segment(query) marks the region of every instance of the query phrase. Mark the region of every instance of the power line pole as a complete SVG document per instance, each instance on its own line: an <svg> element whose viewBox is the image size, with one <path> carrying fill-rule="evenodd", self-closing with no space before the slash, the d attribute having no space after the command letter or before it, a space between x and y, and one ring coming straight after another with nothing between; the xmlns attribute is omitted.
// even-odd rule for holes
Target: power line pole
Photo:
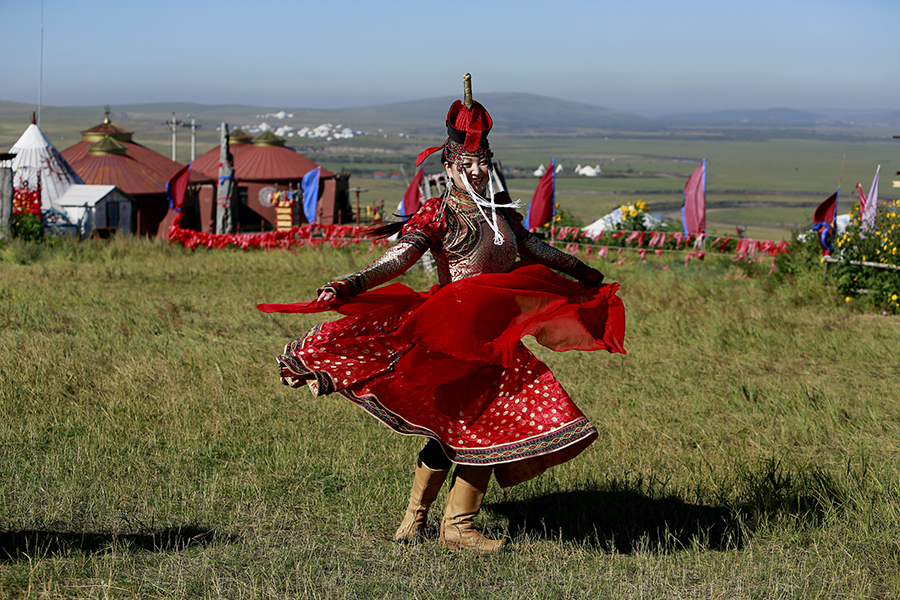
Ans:
<svg viewBox="0 0 900 600"><path fill-rule="evenodd" d="M191 115L187 115L191 120L190 125L184 125L190 127L191 131L191 162L195 161L196 155L196 129L201 126L196 125L195 120Z"/></svg>
<svg viewBox="0 0 900 600"><path fill-rule="evenodd" d="M177 162L177 127L182 124L182 121L177 120L175 113L173 111L171 120L167 120L164 124L171 127L172 135L172 148L171 159Z"/></svg>
<svg viewBox="0 0 900 600"><path fill-rule="evenodd" d="M37 123L39 129L41 125L42 97L42 83L43 61L43 48L44 26L43 22L44 12L44 4L43 0L41 2L41 12L40 35L40 54L39 77L39 93L38 112Z"/></svg>

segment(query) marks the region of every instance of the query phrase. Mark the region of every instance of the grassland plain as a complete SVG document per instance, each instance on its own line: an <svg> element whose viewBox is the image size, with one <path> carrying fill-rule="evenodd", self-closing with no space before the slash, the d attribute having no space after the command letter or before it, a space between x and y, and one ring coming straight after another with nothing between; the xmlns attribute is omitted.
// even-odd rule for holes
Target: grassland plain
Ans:
<svg viewBox="0 0 900 600"><path fill-rule="evenodd" d="M394 435L344 399L316 397L278 384L272 355L323 316L263 315L254 304L311 298L320 282L355 270L373 258L365 248L303 250L299 252L194 252L149 241L124 238L107 242L62 243L49 247L12 243L0 248L0 575L0 598L900 598L900 447L900 320L854 312L852 305L838 305L816 272L785 281L751 274L727 259L658 264L591 262L619 283L628 318L626 354L556 353L528 344L550 365L601 434L580 457L520 486L503 491L492 484L478 527L511 540L512 550L491 557L448 553L432 539L416 547L399 547L389 540L405 505L418 440ZM433 283L416 269L401 279L418 290Z"/></svg>
<svg viewBox="0 0 900 600"><path fill-rule="evenodd" d="M898 166L900 152L890 129L855 127L768 128L661 127L657 130L638 131L573 129L567 134L556 130L532 134L495 132L491 137L496 159L513 170L508 179L511 195L528 203L538 182L530 173L555 156L567 171L557 179L558 202L573 216L586 225L624 203L642 198L652 210L677 220L685 180L702 158L707 158L708 231L713 235L734 235L739 226L746 236L762 239L788 239L793 229L809 226L815 206L836 189L841 180L841 162L846 155L840 211L844 212L856 181L862 182L867 192L877 164L883 165L887 174ZM370 190L359 195L363 206L384 198L388 210L393 210L405 190L405 179L373 179L374 172L413 174L416 154L426 147L441 144L442 136L424 133L397 135L394 129L388 137L368 136L339 140L287 138L287 143L333 172L350 171L350 186ZM42 124L47 137L61 150L80 140L78 132L101 122L103 114L99 107L46 107ZM158 113L159 107L137 106L126 114L113 112L113 121L134 130L134 140L171 157L171 132L163 123L171 115ZM197 154L204 154L219 143L215 128L222 119L232 123L260 122L256 115L245 114L249 107L173 105L182 121L186 112L215 112L202 120L197 135ZM0 149L5 151L19 136L27 124L25 105L0 102ZM183 128L178 131L177 158L184 163L190 158L190 132ZM303 115L298 111L296 126L314 126L331 119L325 111ZM602 167L603 175L598 178L576 177L571 173L577 164ZM888 176L881 179L881 198L896 198ZM436 157L425 164L428 174L441 170Z"/></svg>
<svg viewBox="0 0 900 600"><path fill-rule="evenodd" d="M511 195L528 205L538 181L530 172L554 157L567 170L556 179L558 203L586 225L626 202L643 199L653 212L660 212L676 220L682 200L684 182L702 158L707 158L707 224L711 235L734 235L740 226L748 236L760 239L789 239L792 230L811 225L814 208L840 185L844 184L839 209L843 213L855 197L851 188L860 180L867 192L877 165L898 164L898 146L891 139L799 139L775 137L750 140L730 139L646 139L596 136L499 136L493 143L495 158L514 170L506 179ZM404 179L371 179L372 170L412 173L415 146L408 143L380 156L384 163L371 163L372 156L359 147L356 154L340 152L340 144L312 152L308 155L331 170L356 172L350 184L369 190L360 195L363 203L385 199L386 206L396 206L405 189ZM572 172L578 164L600 166L604 174L597 178L577 177ZM888 178L881 178L881 198L895 198ZM438 173L441 167L434 159L426 164L426 173ZM422 141L421 146L441 143L431 139ZM841 166L846 153L846 162L841 182Z"/></svg>

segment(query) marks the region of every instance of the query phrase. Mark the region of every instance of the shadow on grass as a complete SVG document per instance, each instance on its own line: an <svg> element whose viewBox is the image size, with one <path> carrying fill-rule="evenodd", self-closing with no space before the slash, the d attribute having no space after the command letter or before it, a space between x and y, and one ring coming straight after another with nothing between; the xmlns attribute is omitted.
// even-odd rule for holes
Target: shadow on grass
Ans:
<svg viewBox="0 0 900 600"><path fill-rule="evenodd" d="M694 547L716 550L741 549L759 524L787 518L791 522L817 523L827 511L842 506L846 501L846 492L828 475L816 468L787 469L777 460L767 460L740 472L736 486L740 490L734 502L722 502L718 505L692 504L674 495L665 493L665 485L638 477L611 479L604 483L588 482L577 489L547 492L527 499L498 502L484 505L486 510L508 519L510 536L562 540L589 546L601 551L625 553L674 551Z"/></svg>
<svg viewBox="0 0 900 600"><path fill-rule="evenodd" d="M0 562L10 562L25 558L43 557L54 555L65 555L73 552L96 553L108 552L117 547L133 550L140 550L153 552L180 551L193 546L203 546L223 540L223 536L213 530L190 526L181 526L150 533L124 534L30 530L0 532Z"/></svg>
<svg viewBox="0 0 900 600"><path fill-rule="evenodd" d="M568 541L587 545L603 551L625 553L644 551L656 552L679 549L696 545L716 550L741 548L748 534L740 511L728 507L690 504L674 497L652 498L642 493L633 491L606 491L599 489L554 492L519 501L502 502L484 506L486 510L503 516L509 521L509 535Z"/></svg>

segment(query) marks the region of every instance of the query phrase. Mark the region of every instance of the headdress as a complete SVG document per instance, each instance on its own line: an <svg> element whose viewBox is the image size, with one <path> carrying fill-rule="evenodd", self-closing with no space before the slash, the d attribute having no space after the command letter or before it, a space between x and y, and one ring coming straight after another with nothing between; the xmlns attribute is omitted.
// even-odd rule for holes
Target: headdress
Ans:
<svg viewBox="0 0 900 600"><path fill-rule="evenodd" d="M429 155L443 149L449 162L454 163L463 155L470 155L490 161L493 156L487 138L493 124L490 115L482 105L472 99L471 82L471 75L467 72L464 77L465 94L463 102L456 100L451 106L446 119L448 138L442 146L429 148L418 155L416 166L420 165ZM483 197L472 188L467 177L463 174L462 179L469 197L473 200L482 216L494 233L494 245L503 245L504 238L497 223L497 208L518 208L521 204L519 200L506 204L496 204L492 177L488 178L489 198ZM483 208L491 208L490 219Z"/></svg>
<svg viewBox="0 0 900 600"><path fill-rule="evenodd" d="M492 157L487 137L493 125L491 117L485 108L479 102L472 100L471 75L467 73L464 77L465 90L464 101L456 100L449 109L446 120L448 139L440 146L428 148L418 155L416 165L418 166L431 154L439 150L446 150L453 163L462 154Z"/></svg>

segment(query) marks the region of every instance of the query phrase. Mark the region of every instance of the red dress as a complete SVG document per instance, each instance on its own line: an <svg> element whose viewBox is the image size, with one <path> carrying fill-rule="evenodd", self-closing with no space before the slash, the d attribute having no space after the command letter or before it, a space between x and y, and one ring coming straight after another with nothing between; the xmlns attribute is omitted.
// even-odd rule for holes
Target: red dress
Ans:
<svg viewBox="0 0 900 600"><path fill-rule="evenodd" d="M498 220L505 242L495 246L492 232L469 198L456 195L429 200L405 225L399 242L367 268L329 286L344 301L334 309L347 317L316 326L287 347L278 359L284 383L304 381L317 396L338 392L399 433L437 439L449 459L459 464L492 465L499 484L504 487L520 483L579 454L598 434L552 374L519 340L531 334L543 345L556 350L601 350L623 353L624 308L615 293L618 285L589 286L561 277L542 264L515 263L518 255L580 277L588 268L580 261L541 242L523 227L513 210ZM396 283L367 292L413 265L427 248L434 255L441 284L424 293ZM266 312L320 312L313 302L288 305L259 305Z"/></svg>

